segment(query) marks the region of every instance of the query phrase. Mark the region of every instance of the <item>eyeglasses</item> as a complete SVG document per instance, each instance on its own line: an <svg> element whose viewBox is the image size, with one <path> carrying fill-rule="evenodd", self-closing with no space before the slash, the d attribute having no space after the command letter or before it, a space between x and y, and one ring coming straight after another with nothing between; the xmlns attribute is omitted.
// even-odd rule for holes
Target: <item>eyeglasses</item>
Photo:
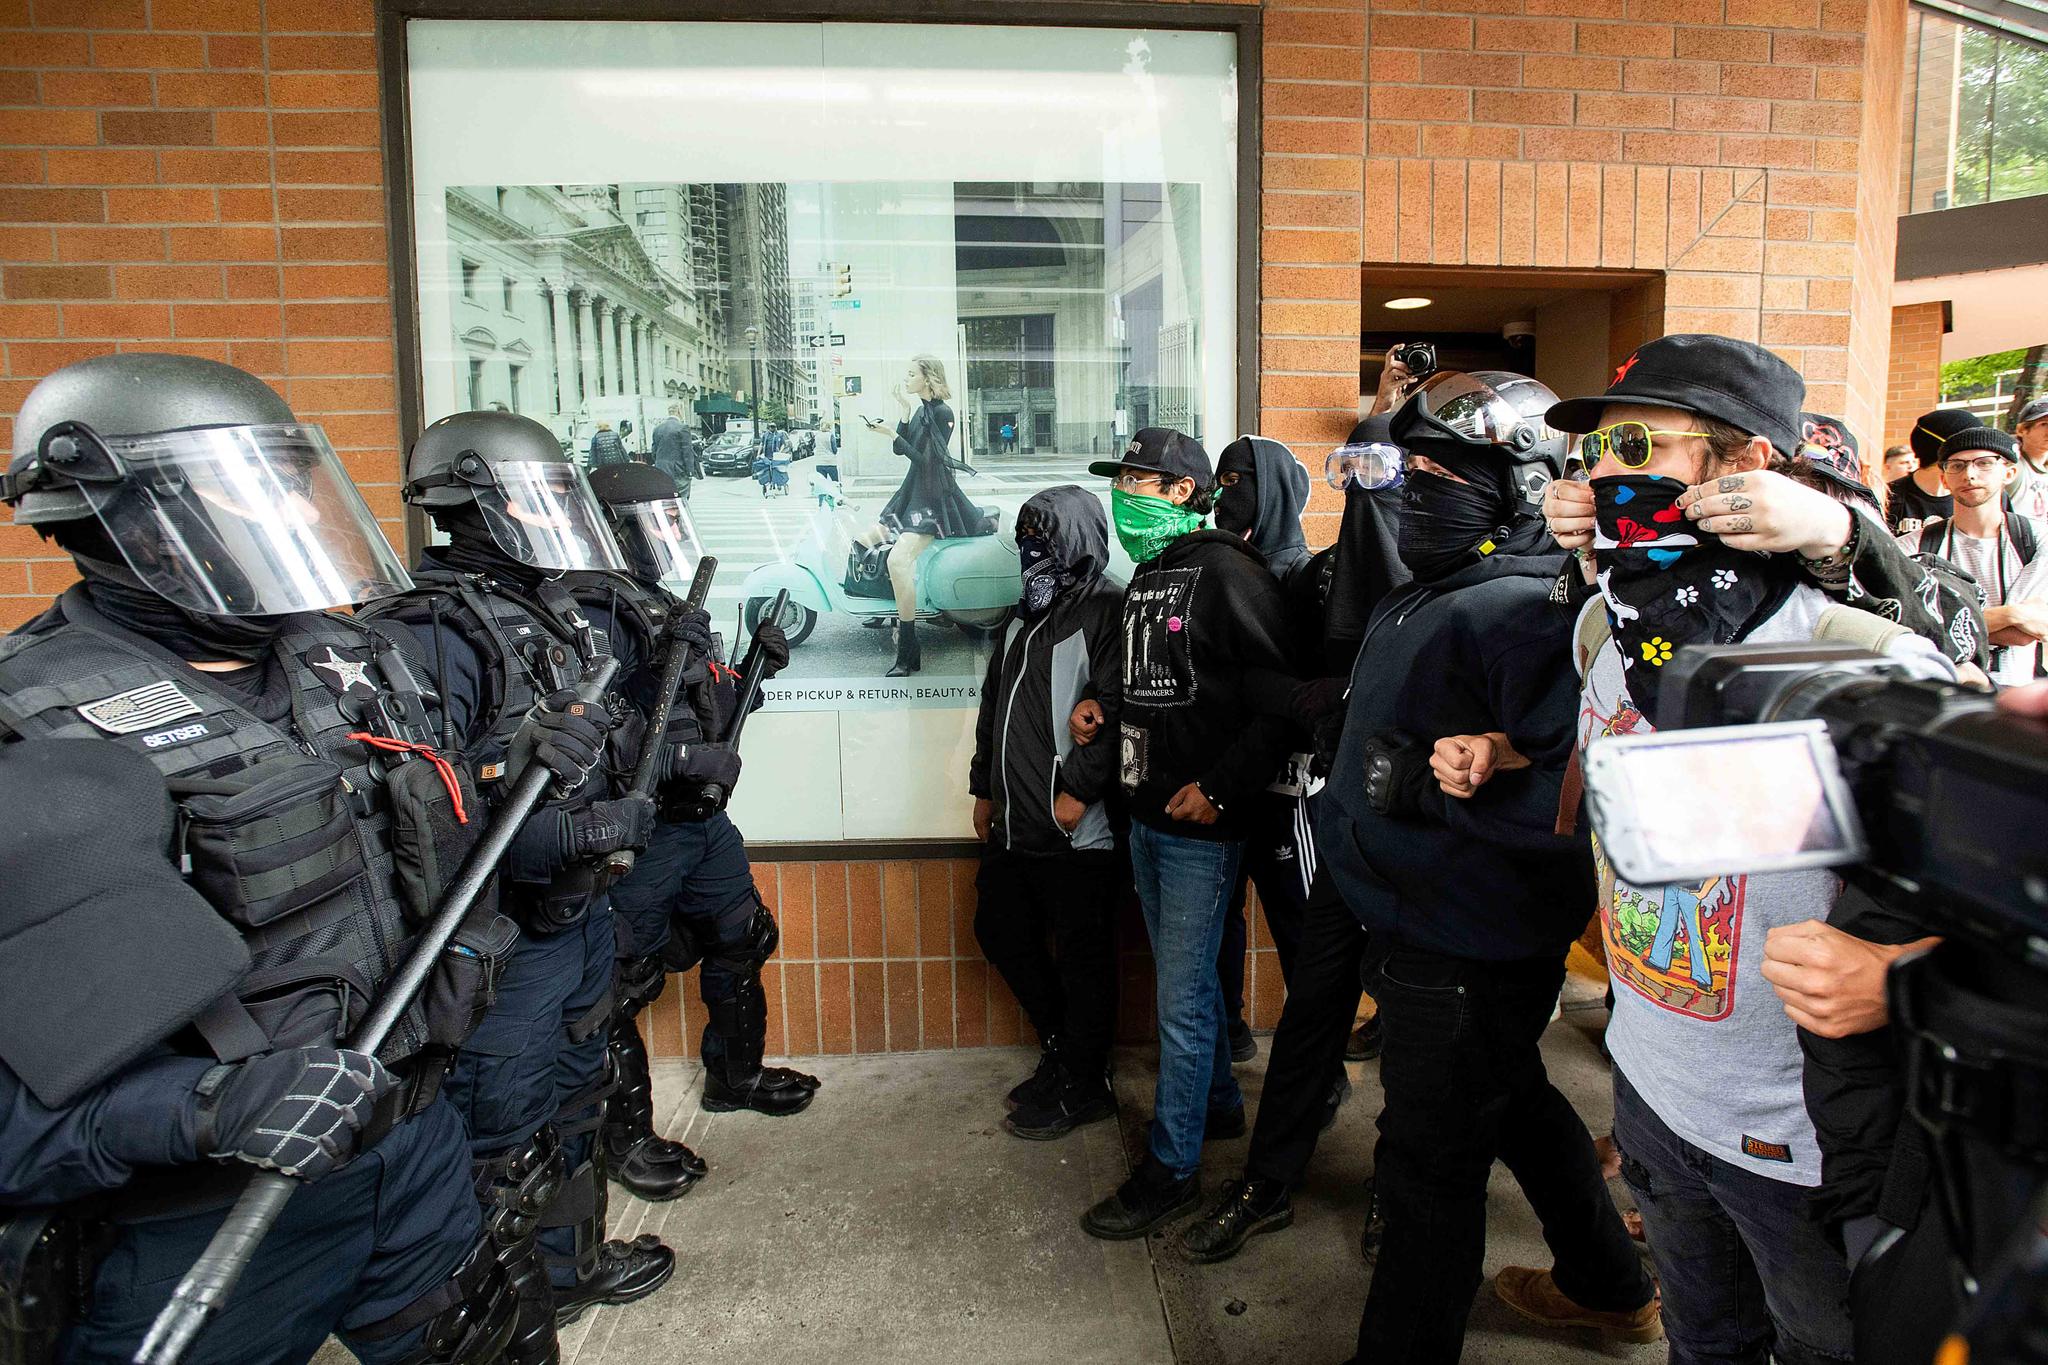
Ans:
<svg viewBox="0 0 2048 1365"><path fill-rule="evenodd" d="M1968 473L1984 479L1990 479L2007 462L2001 457L1992 456L1966 460L1950 460L1941 465L1944 476L1951 478L1959 478Z"/></svg>
<svg viewBox="0 0 2048 1365"><path fill-rule="evenodd" d="M1159 474L1122 473L1113 478L1112 486L1128 493L1140 491L1143 487L1156 485L1163 486L1167 481L1166 476Z"/></svg>
<svg viewBox="0 0 2048 1365"><path fill-rule="evenodd" d="M1585 433L1579 440L1579 451L1585 467L1590 470L1609 455L1624 468L1639 469L1648 464L1652 451L1652 438L1659 436L1705 438L1707 433L1696 431L1655 430L1640 422L1626 421Z"/></svg>

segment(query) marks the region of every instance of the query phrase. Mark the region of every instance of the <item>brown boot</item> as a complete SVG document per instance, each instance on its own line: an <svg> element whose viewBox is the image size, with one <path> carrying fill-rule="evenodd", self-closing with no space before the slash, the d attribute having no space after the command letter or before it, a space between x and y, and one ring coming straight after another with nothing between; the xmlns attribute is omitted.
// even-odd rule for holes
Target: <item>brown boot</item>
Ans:
<svg viewBox="0 0 2048 1365"><path fill-rule="evenodd" d="M1546 1327L1559 1328L1576 1327L1591 1328L1626 1342L1646 1343L1662 1339L1661 1300L1656 1296L1637 1310L1597 1310L1580 1305L1557 1288L1551 1271L1509 1266L1497 1273L1494 1286L1498 1297L1521 1316Z"/></svg>

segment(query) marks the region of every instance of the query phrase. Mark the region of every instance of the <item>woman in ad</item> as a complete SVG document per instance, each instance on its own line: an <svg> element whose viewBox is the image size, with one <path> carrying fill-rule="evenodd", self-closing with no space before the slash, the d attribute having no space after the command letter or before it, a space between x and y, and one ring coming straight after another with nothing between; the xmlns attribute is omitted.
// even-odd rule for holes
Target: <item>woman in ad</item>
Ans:
<svg viewBox="0 0 2048 1365"><path fill-rule="evenodd" d="M912 359L904 384L891 389L902 415L894 430L894 452L910 460L910 467L897 491L883 508L878 523L858 539L871 550L888 543L892 526L898 532L886 555L887 570L897 606L898 627L896 659L886 676L899 677L918 672L921 663L916 621L917 605L916 561L938 539L982 534L982 513L957 485L948 451L955 429L955 415L946 400L952 395L941 360L924 353ZM878 433L889 430L879 420L868 418L867 426Z"/></svg>

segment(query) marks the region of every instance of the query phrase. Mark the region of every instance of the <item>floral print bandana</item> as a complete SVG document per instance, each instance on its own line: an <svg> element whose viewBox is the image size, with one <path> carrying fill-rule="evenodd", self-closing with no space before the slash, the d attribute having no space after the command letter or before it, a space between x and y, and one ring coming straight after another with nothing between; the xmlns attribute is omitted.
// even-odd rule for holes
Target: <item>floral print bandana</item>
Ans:
<svg viewBox="0 0 2048 1365"><path fill-rule="evenodd" d="M1688 486L1680 480L1658 475L1627 475L1592 479L1597 524L1594 545L1598 584L1627 673L1630 697L1653 725L1662 684L1659 675L1685 644L1720 645L1739 641L1781 606L1799 579L1792 558L1730 549L1715 535L1698 529L1675 504Z"/></svg>

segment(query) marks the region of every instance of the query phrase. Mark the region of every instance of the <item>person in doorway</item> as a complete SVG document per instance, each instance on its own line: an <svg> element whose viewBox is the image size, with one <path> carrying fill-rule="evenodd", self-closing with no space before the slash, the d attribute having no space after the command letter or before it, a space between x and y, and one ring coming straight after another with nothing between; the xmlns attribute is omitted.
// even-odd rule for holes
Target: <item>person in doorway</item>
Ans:
<svg viewBox="0 0 2048 1365"><path fill-rule="evenodd" d="M620 436L608 421L599 421L589 443L587 465L593 469L608 463L625 461L631 458Z"/></svg>
<svg viewBox="0 0 2048 1365"><path fill-rule="evenodd" d="M1004 454L1015 453L1016 428L1013 421L1004 421L999 428L999 434Z"/></svg>
<svg viewBox="0 0 2048 1365"><path fill-rule="evenodd" d="M1199 1162L1205 1136L1237 1136L1245 1131L1243 1100L1233 1077L1215 964L1224 915L1246 834L1246 809L1273 774L1287 746L1286 721L1255 712L1245 680L1253 672L1287 674L1291 669L1284 631L1285 601L1257 551L1240 537L1203 526L1213 487L1211 462L1196 440L1171 429L1146 428L1134 435L1119 460L1091 463L1090 472L1113 477L1112 512L1119 540L1138 566L1124 597L1119 748L1131 819L1131 854L1138 898L1153 949L1160 1042L1159 1074L1147 1153L1131 1179L1081 1217L1084 1231L1107 1240L1138 1238L1195 1207L1199 1197Z"/></svg>
<svg viewBox="0 0 2048 1365"><path fill-rule="evenodd" d="M1919 466L1910 445L1902 443L1888 447L1885 451L1881 476L1886 484L1908 476Z"/></svg>
<svg viewBox="0 0 2048 1365"><path fill-rule="evenodd" d="M691 482L702 473L698 445L694 434L685 422L683 404L669 404L666 418L655 426L651 434L651 463L675 481L681 498L687 503Z"/></svg>
<svg viewBox="0 0 2048 1365"><path fill-rule="evenodd" d="M1110 745L1076 745L1066 723L1078 697L1090 694L1111 717L1118 713L1122 591L1102 574L1108 562L1108 524L1097 496L1071 484L1034 494L1017 514L1017 533L1024 585L1017 615L996 642L984 680L969 778L977 836L984 846L977 884L976 938L1028 1015L1040 1039L1041 1059L1035 1074L1012 1090L1006 1129L1024 1139L1050 1139L1116 1113L1107 1073L1116 994L1114 917L1123 878L1104 799L1116 776ZM1046 950L1049 925L1055 954Z"/></svg>
<svg viewBox="0 0 2048 1365"><path fill-rule="evenodd" d="M2048 520L2048 396L2036 397L2021 407L2015 418L2014 433L2018 443L2017 475L2008 493L2008 502L2014 511L2031 518Z"/></svg>
<svg viewBox="0 0 2048 1365"><path fill-rule="evenodd" d="M1947 437L1980 424L1974 416L1959 409L1935 409L1918 417L1908 439L1920 467L1903 478L1894 479L1887 487L1887 519L1895 536L1916 531L1926 524L1951 515L1952 499L1939 470L1941 444Z"/></svg>
<svg viewBox="0 0 2048 1365"><path fill-rule="evenodd" d="M922 668L916 627L917 605L916 561L938 539L983 534L983 515L955 480L950 449L956 421L948 402L951 392L943 364L937 357L923 353L913 358L903 383L891 388L901 414L894 430L893 451L911 462L903 481L883 508L877 523L860 537L860 544L875 552L887 545L887 570L897 606L897 645L895 661L886 676L909 676ZM872 417L866 424L878 433L890 430Z"/></svg>
<svg viewBox="0 0 2048 1365"><path fill-rule="evenodd" d="M1995 685L2012 686L2034 681L2041 664L2041 643L2048 635L2048 524L2007 509L2005 495L2018 475L2019 446L2012 436L1988 427L1974 427L1955 434L1942 442L1939 468L1954 500L1952 516L1899 537L1900 546L1912 554L1935 554L1969 572L1985 596L1984 617L1991 645L1989 674Z"/></svg>

